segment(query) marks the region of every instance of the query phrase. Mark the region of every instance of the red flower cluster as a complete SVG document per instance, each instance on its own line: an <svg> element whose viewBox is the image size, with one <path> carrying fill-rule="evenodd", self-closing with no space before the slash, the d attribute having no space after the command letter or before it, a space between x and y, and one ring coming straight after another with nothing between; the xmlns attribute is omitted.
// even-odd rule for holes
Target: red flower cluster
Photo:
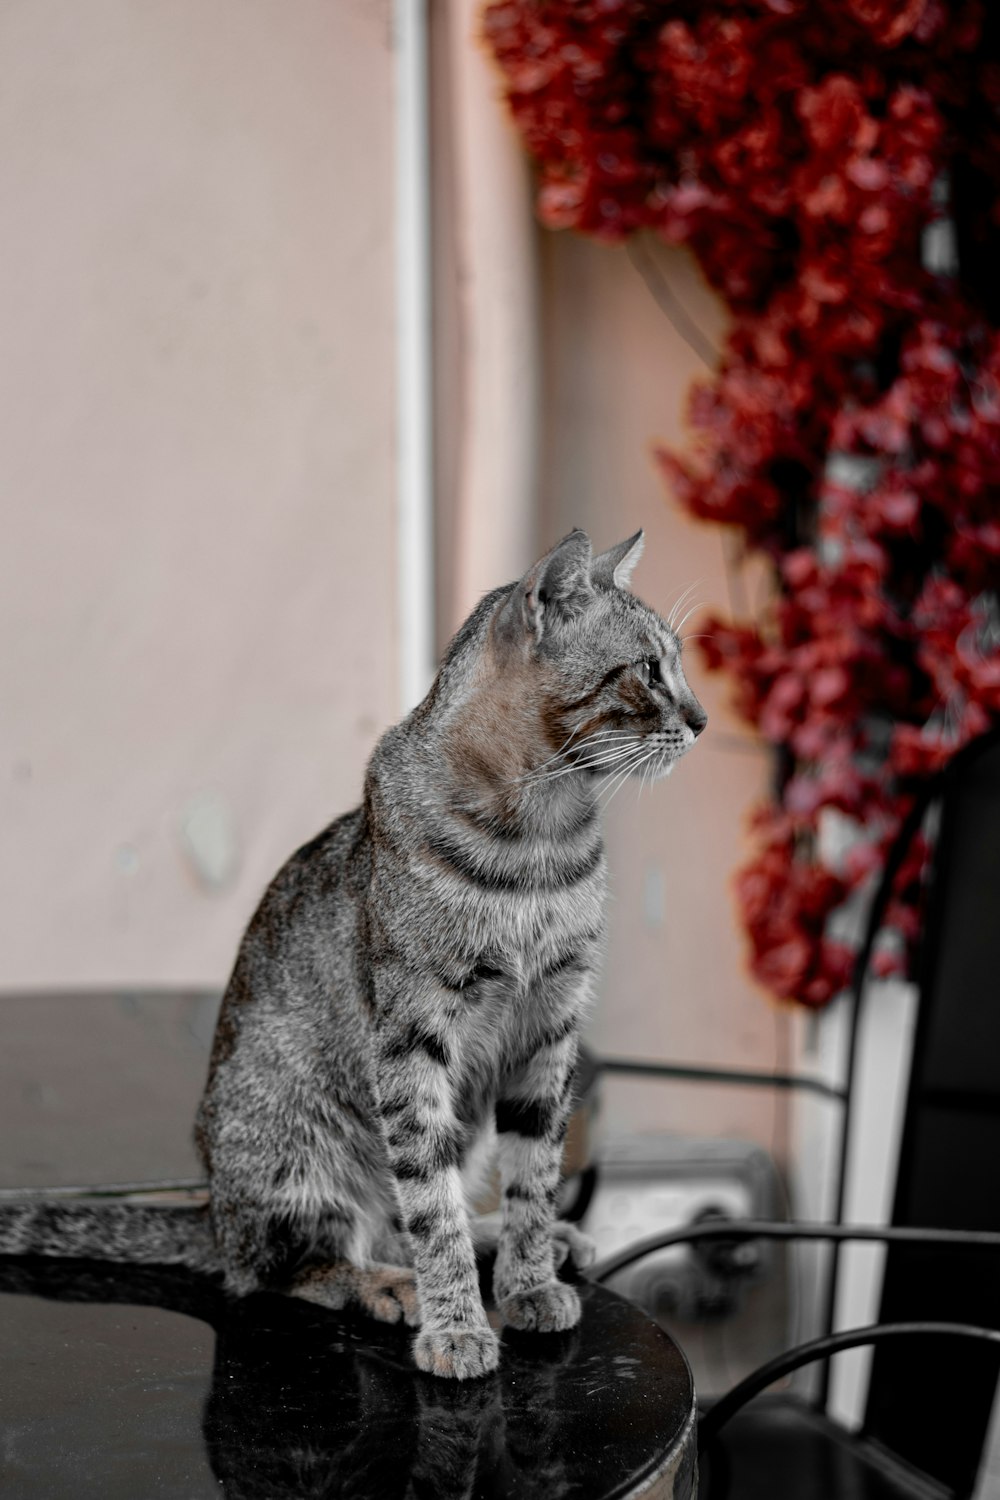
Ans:
<svg viewBox="0 0 1000 1500"><path fill-rule="evenodd" d="M736 881L737 894L751 940L751 971L774 994L812 1005L823 1005L847 983L851 964L850 948L825 936L830 914L844 901L849 889L845 881L807 858L798 857L793 821L768 809L754 821L761 847L753 863L739 872Z"/></svg>
<svg viewBox="0 0 1000 1500"><path fill-rule="evenodd" d="M705 658L734 675L736 707L793 766L773 804L756 821L757 854L736 880L755 975L776 994L818 1006L846 982L850 950L831 938L831 920L854 889L874 874L918 780L1000 715L1000 336L978 308L931 264L925 247L955 165L977 181L977 201L965 215L966 240L979 251L1000 228L1000 72L983 43L984 11L975 0L590 0L498 0L485 11L486 34L505 74L509 103L539 168L539 211L544 222L617 241L642 228L690 247L735 316L718 375L691 395L695 451L658 455L678 499L694 515L738 526L775 562L779 588L767 618L751 623L710 622ZM878 959L883 970L900 963L918 928L919 849L889 914L897 935ZM839 856L825 848L831 816L850 834Z"/></svg>

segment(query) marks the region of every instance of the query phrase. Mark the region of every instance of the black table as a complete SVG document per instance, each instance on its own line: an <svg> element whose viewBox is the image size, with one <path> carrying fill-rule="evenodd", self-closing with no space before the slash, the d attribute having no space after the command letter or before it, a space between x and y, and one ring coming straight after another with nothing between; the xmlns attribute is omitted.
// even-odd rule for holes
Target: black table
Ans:
<svg viewBox="0 0 1000 1500"><path fill-rule="evenodd" d="M423 1376L411 1365L408 1332L269 1293L235 1302L208 1280L165 1268L112 1267L82 1262L0 1259L0 1491L6 1499L194 1500L220 1494L245 1500L314 1497L398 1500L604 1500L631 1495L687 1500L695 1494L694 1395L686 1360L667 1335L636 1308L600 1287L583 1285L584 1319L570 1334L543 1336L504 1334L501 1368L488 1379L458 1385ZM214 999L187 995L0 997L0 1124L4 1186L194 1176L188 1127L202 1079Z"/></svg>

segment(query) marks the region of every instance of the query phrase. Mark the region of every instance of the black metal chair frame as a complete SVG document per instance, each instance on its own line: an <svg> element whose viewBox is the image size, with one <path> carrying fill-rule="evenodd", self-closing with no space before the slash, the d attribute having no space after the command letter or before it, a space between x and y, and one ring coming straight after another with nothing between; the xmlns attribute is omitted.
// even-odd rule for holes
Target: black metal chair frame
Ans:
<svg viewBox="0 0 1000 1500"><path fill-rule="evenodd" d="M830 1356L842 1350L876 1344L898 1337L947 1337L1000 1344L1000 1331L967 1324L926 1322L884 1323L833 1333L840 1246L847 1240L995 1252L1000 1249L1000 1232L844 1225L848 1162L852 1141L852 1113L861 1019L870 961L901 866L930 809L967 765L1000 742L1000 726L968 743L922 785L890 848L879 884L871 901L864 935L853 968L846 1072L843 1088L806 1077L738 1069L696 1068L627 1059L600 1059L601 1070L678 1080L806 1090L842 1103L842 1124L838 1154L834 1220L827 1225L763 1220L718 1220L648 1237L597 1264L589 1275L601 1283L652 1252L674 1245L709 1241L792 1240L829 1240L833 1246L824 1302L824 1333L762 1365L700 1417L699 1448L705 1450L732 1416L775 1380L817 1360L824 1362L815 1406L825 1410L829 1393Z"/></svg>

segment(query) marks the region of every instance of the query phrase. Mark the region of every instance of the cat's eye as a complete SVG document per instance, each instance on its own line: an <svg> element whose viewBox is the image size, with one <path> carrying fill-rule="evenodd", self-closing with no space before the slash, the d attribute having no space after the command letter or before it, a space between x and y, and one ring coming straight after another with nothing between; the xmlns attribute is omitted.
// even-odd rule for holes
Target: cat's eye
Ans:
<svg viewBox="0 0 1000 1500"><path fill-rule="evenodd" d="M660 662L658 658L649 658L637 664L637 670L641 679L646 686L663 686L663 681L660 669Z"/></svg>

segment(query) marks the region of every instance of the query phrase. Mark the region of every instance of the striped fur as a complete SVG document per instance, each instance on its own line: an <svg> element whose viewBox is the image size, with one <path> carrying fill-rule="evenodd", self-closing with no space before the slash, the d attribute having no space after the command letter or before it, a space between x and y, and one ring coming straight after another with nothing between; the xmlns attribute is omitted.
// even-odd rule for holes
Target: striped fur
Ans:
<svg viewBox="0 0 1000 1500"><path fill-rule="evenodd" d="M578 1296L554 1276L554 1207L578 1036L603 941L606 874L598 805L602 777L665 774L704 726L704 715L683 679L679 641L667 624L625 589L642 535L593 560L587 536L577 530L517 583L489 594L457 634L425 701L378 743L367 770L363 803L294 855L271 883L243 939L222 1007L195 1136L210 1179L213 1245L230 1291L241 1295L275 1283L331 1307L357 1301L375 1316L420 1324L414 1351L419 1368L445 1377L476 1377L495 1367L499 1349L480 1300L468 1205L495 1133L504 1196L494 1290L504 1321L521 1328L566 1329L580 1317Z"/></svg>

